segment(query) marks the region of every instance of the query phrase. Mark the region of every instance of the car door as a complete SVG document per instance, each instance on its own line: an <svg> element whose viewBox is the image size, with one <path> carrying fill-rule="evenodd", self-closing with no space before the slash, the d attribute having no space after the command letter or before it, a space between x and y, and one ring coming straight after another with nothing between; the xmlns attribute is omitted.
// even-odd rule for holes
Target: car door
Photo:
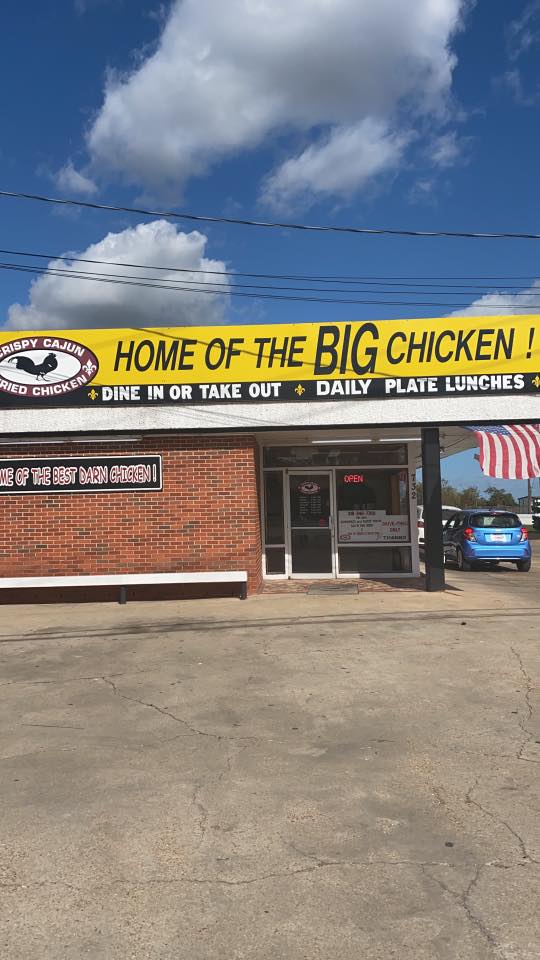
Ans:
<svg viewBox="0 0 540 960"><path fill-rule="evenodd" d="M459 525L460 515L456 513L447 522L443 529L443 548L445 556L453 559L456 555L456 543L455 541L456 531Z"/></svg>

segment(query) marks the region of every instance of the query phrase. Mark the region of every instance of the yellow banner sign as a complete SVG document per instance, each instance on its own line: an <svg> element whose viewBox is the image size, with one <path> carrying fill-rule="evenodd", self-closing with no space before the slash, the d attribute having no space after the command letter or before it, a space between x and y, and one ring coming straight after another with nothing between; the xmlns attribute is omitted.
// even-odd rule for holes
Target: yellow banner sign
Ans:
<svg viewBox="0 0 540 960"><path fill-rule="evenodd" d="M203 327L98 329L0 334L0 405L34 402L88 403L98 399L110 403L133 399L142 402L175 401L192 402L234 399L321 399L341 393L333 381L357 385L343 393L380 396L404 392L447 393L453 378L484 377L489 392L520 389L535 393L534 378L540 383L540 315L403 320ZM273 383L273 391L255 389L244 396L242 385ZM122 395L122 388L145 388L142 394ZM208 389L213 384L230 385L225 392ZM408 390L408 383L423 383L423 388Z"/></svg>

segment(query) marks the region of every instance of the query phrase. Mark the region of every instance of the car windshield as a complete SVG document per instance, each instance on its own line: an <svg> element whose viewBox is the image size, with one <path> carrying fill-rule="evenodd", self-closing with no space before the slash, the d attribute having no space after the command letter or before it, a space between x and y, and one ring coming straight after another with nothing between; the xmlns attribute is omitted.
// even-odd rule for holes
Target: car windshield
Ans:
<svg viewBox="0 0 540 960"><path fill-rule="evenodd" d="M473 515L471 519L472 526L476 528L487 528L487 527L503 529L521 527L521 522L518 516L512 513L491 513L487 512Z"/></svg>

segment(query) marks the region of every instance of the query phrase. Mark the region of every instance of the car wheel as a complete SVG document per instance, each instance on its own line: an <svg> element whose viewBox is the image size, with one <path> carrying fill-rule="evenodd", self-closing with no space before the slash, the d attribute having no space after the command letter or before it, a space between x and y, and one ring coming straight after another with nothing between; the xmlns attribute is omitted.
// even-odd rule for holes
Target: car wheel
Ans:
<svg viewBox="0 0 540 960"><path fill-rule="evenodd" d="M456 552L456 561L458 569L464 572L470 571L471 565L465 558L461 549L462 548L457 547Z"/></svg>
<svg viewBox="0 0 540 960"><path fill-rule="evenodd" d="M516 565L519 572L526 572L530 571L531 567L531 558L525 560L519 561L518 560Z"/></svg>

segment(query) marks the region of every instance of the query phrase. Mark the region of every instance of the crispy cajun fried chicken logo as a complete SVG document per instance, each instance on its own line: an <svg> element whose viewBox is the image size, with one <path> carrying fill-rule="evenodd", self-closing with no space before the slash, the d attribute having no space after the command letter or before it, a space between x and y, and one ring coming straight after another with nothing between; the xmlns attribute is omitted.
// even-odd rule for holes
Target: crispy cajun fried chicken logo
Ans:
<svg viewBox="0 0 540 960"><path fill-rule="evenodd" d="M99 365L97 358L86 346L65 338L31 336L10 341L0 345L0 391L23 397L41 398L59 397L85 386L95 378Z"/></svg>
<svg viewBox="0 0 540 960"><path fill-rule="evenodd" d="M319 484L315 481L309 480L304 480L298 487L299 492L305 495L314 495L319 493L321 489Z"/></svg>

